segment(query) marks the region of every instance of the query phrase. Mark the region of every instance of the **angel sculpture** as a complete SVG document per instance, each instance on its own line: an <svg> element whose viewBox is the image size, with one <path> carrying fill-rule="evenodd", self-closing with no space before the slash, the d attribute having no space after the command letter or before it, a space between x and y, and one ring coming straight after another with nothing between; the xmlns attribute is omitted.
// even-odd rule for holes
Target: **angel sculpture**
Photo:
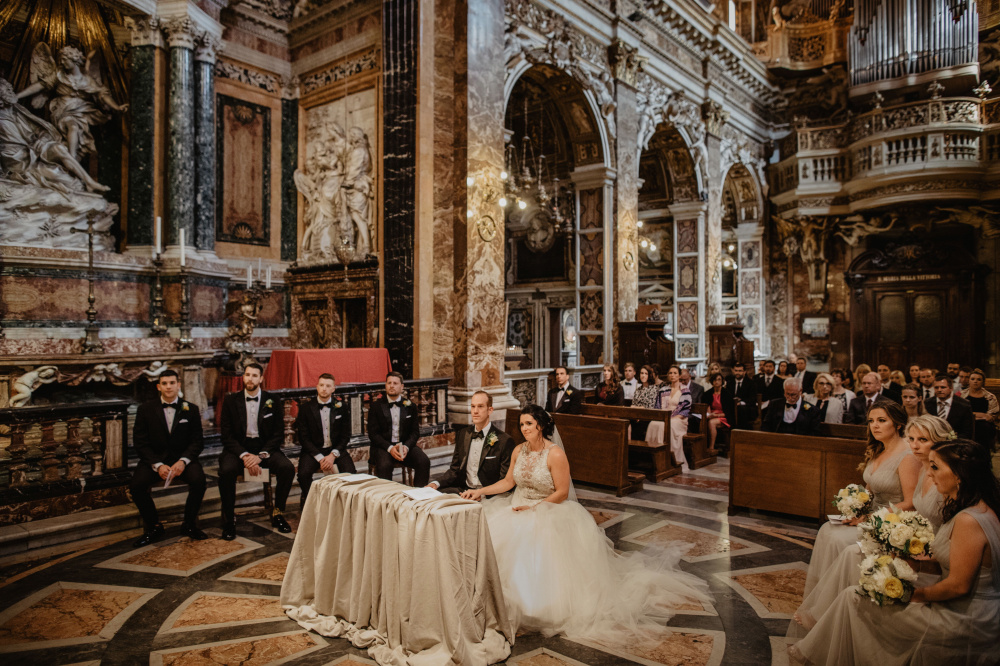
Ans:
<svg viewBox="0 0 1000 666"><path fill-rule="evenodd" d="M108 111L123 113L128 110L128 104L118 105L112 97L108 88L103 84L93 51L85 58L80 50L72 46L66 46L59 50L59 58L57 63L48 44L43 42L36 45L32 55L30 74L31 84L18 94L18 98L33 97L30 104L37 110L47 103L52 122L64 137L71 156L76 160L83 154L96 152L96 147L90 131L91 126L106 123L110 118Z"/></svg>
<svg viewBox="0 0 1000 666"><path fill-rule="evenodd" d="M859 219L849 218L845 221L852 222L852 224L843 226L835 232L835 235L843 239L848 245L852 247L856 246L861 239L874 234L887 231L893 227L897 218L893 217L889 217L889 222L887 226L882 226L879 218L875 218L872 223L865 222L863 218Z"/></svg>

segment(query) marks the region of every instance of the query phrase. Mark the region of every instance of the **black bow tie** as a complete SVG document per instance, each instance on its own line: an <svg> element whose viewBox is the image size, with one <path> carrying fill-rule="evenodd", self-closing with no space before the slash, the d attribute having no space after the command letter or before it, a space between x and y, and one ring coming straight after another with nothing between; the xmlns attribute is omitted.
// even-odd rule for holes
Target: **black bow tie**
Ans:
<svg viewBox="0 0 1000 666"><path fill-rule="evenodd" d="M484 439L485 435L485 431L476 431L472 436L472 440L480 439Z"/></svg>
<svg viewBox="0 0 1000 666"><path fill-rule="evenodd" d="M259 396L253 397L249 397L249 396L245 398L247 402L256 402L259 400Z"/></svg>
<svg viewBox="0 0 1000 666"><path fill-rule="evenodd" d="M168 408L172 408L176 409L177 405L177 402L173 402L171 403L162 403L162 406L164 409Z"/></svg>
<svg viewBox="0 0 1000 666"><path fill-rule="evenodd" d="M792 404L786 403L785 409L793 409L797 406L797 402L796 404Z"/></svg>
<svg viewBox="0 0 1000 666"><path fill-rule="evenodd" d="M320 409L330 409L331 407L331 403L327 402L329 403L321 403L319 406Z"/></svg>
<svg viewBox="0 0 1000 666"><path fill-rule="evenodd" d="M393 401L395 402L390 402L389 405L390 408L395 407L400 407L400 401Z"/></svg>

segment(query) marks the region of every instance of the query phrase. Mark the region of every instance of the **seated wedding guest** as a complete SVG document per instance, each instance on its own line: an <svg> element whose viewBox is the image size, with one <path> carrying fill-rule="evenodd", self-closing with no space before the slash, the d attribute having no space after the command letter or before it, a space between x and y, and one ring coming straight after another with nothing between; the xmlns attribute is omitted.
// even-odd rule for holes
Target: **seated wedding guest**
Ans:
<svg viewBox="0 0 1000 666"><path fill-rule="evenodd" d="M994 394L984 389L985 375L981 369L973 369L969 374L969 388L962 391L961 397L968 401L973 411L975 440L991 451L995 449L996 441L996 425L997 419L1000 414L1000 404Z"/></svg>
<svg viewBox="0 0 1000 666"><path fill-rule="evenodd" d="M960 395L962 391L968 390L970 387L970 377L974 369L968 366L962 366L959 370L957 384L956 393Z"/></svg>
<svg viewBox="0 0 1000 666"><path fill-rule="evenodd" d="M856 393L847 386L851 376L849 372L840 368L836 368L831 370L830 374L834 381L833 396L841 402L842 406L842 418L845 418L851 401L856 397Z"/></svg>
<svg viewBox="0 0 1000 666"><path fill-rule="evenodd" d="M942 572L931 585L920 578L908 604L884 608L859 598L855 588L844 589L805 637L788 649L793 661L821 666L848 664L996 664L1000 632L1000 568L997 559L1000 549L1000 484L991 472L988 454L982 446L970 441L960 439L936 442L929 453L929 474L943 498L943 523L935 535L932 556ZM924 571L932 563L920 562L913 565Z"/></svg>
<svg viewBox="0 0 1000 666"><path fill-rule="evenodd" d="M300 403L295 428L301 449L298 467L298 478L301 491L301 507L305 506L314 475L318 471L328 474L339 472L356 473L356 468L347 447L351 436L350 408L347 403L334 398L335 380L331 373L323 373L318 378L315 398Z"/></svg>
<svg viewBox="0 0 1000 666"><path fill-rule="evenodd" d="M858 393L863 379L869 373L873 372L870 366L863 363L858 365L853 374L854 386L855 393Z"/></svg>
<svg viewBox="0 0 1000 666"><path fill-rule="evenodd" d="M925 401L925 407L928 413L937 415L949 422L960 439L974 439L975 419L971 405L965 399L955 395L953 391L951 379L946 374L940 374L935 379L933 386L936 397Z"/></svg>
<svg viewBox="0 0 1000 666"><path fill-rule="evenodd" d="M632 407L638 408L655 409L659 388L657 384L657 378L653 365L643 365L639 372L639 385L634 393ZM631 424L631 438L645 442L649 421L633 420ZM659 442L663 441L661 431Z"/></svg>
<svg viewBox="0 0 1000 666"><path fill-rule="evenodd" d="M807 361L805 357L797 357L795 364L795 370L792 376L798 380L804 391L808 392L811 391L818 373L807 370Z"/></svg>
<svg viewBox="0 0 1000 666"><path fill-rule="evenodd" d="M635 391L639 384L636 378L636 372L635 365L631 362L626 362L624 369L624 378L621 383L623 392L624 402L625 406L631 406Z"/></svg>
<svg viewBox="0 0 1000 666"><path fill-rule="evenodd" d="M899 402L882 393L880 379L877 373L869 372L861 380L861 394L851 401L847 413L844 418L844 423L865 425L868 411L877 399L886 399Z"/></svg>
<svg viewBox="0 0 1000 666"><path fill-rule="evenodd" d="M255 362L245 366L242 379L245 390L228 394L223 401L220 428L223 451L219 457L219 487L223 528L222 540L236 539L235 502L237 478L244 475L244 469L252 476L259 475L261 468L267 469L277 480L271 524L281 533L290 533L291 529L283 515L295 475L295 467L280 450L284 439L284 413L281 401L260 388L263 368Z"/></svg>
<svg viewBox="0 0 1000 666"><path fill-rule="evenodd" d="M624 391L621 384L616 367L612 364L604 364L602 374L602 382L598 387L595 396L599 404L614 406L620 406L624 405Z"/></svg>
<svg viewBox="0 0 1000 666"><path fill-rule="evenodd" d="M750 428L757 416L757 390L756 383L747 374L754 366L750 363L745 364L736 364L733 368L734 375L733 382L733 393L739 401L737 408L737 422L736 426L745 429Z"/></svg>
<svg viewBox="0 0 1000 666"><path fill-rule="evenodd" d="M160 397L141 404L137 410L133 431L133 443L139 459L130 483L130 492L144 523L144 534L132 545L137 548L149 545L163 537L164 533L150 489L155 482L169 480L187 484L188 489L181 534L200 541L209 537L198 528L197 520L206 487L206 478L198 458L203 448L203 434L199 408L194 404L178 399L180 385L177 371L167 369L159 375L156 386Z"/></svg>
<svg viewBox="0 0 1000 666"><path fill-rule="evenodd" d="M810 397L816 408L819 422L839 424L843 422L843 411L842 402L832 395L834 380L830 373L820 373L814 381L813 392Z"/></svg>
<svg viewBox="0 0 1000 666"><path fill-rule="evenodd" d="M892 372L889 366L883 363L878 365L876 371L879 376L881 387L881 393L886 397L893 400L898 403L900 402L900 393L902 389L902 385L895 384L891 379Z"/></svg>
<svg viewBox="0 0 1000 666"><path fill-rule="evenodd" d="M953 385L953 390L957 392L960 390L959 381L960 363L949 362L946 367L945 373Z"/></svg>
<svg viewBox="0 0 1000 666"><path fill-rule="evenodd" d="M927 413L921 395L921 388L919 384L910 383L905 386L901 393L901 405L903 406L909 420Z"/></svg>
<svg viewBox="0 0 1000 666"><path fill-rule="evenodd" d="M867 413L867 422L869 431L865 457L859 468L863 470L864 485L872 495L872 512L891 504L901 511L912 509L912 500L921 464L913 456L903 434L906 423L906 418L901 406L884 398L877 401ZM857 543L858 531L856 527L865 517L860 517L838 524L827 522L820 528L813 548L805 585L804 598L808 598L821 579L835 564L844 549Z"/></svg>
<svg viewBox="0 0 1000 666"><path fill-rule="evenodd" d="M783 360L778 363L776 373L779 378L783 380L789 378L789 365L787 361Z"/></svg>
<svg viewBox="0 0 1000 666"><path fill-rule="evenodd" d="M892 370L890 373L890 381L900 387L899 391L903 387L908 383L905 376L902 371L898 370Z"/></svg>
<svg viewBox="0 0 1000 666"><path fill-rule="evenodd" d="M735 397L733 393L724 383L723 375L718 371L710 375L711 389L703 394L701 402L710 406L707 415L709 427L709 455L717 455L719 451L716 445L720 429L731 430L735 421Z"/></svg>
<svg viewBox="0 0 1000 666"><path fill-rule="evenodd" d="M758 362L758 367L756 375L754 378L755 380L759 377L765 375L765 370L766 364L770 361L763 359Z"/></svg>
<svg viewBox="0 0 1000 666"><path fill-rule="evenodd" d="M570 377L566 366L556 366L555 371L556 386L548 390L546 405L546 411L553 413L580 414L582 410L583 392L573 387L570 383Z"/></svg>
<svg viewBox="0 0 1000 666"><path fill-rule="evenodd" d="M690 392L692 402L699 402L701 397L704 392L704 388L697 382L693 380L693 376L690 370L685 367L680 370L680 381L686 389Z"/></svg>
<svg viewBox="0 0 1000 666"><path fill-rule="evenodd" d="M941 525L943 499L936 489L929 473L929 452L935 443L953 438L954 434L947 422L935 416L925 415L909 421L905 429L907 444L914 458L921 464L912 498L913 509L928 519L935 531ZM794 622L790 623L787 636L791 638L802 638L834 602L841 591L857 584L859 566L865 557L857 543L852 543L842 550L836 562L828 568L803 601L794 616Z"/></svg>
<svg viewBox="0 0 1000 666"><path fill-rule="evenodd" d="M762 425L763 430L770 432L800 435L817 435L819 431L819 425L818 412L812 404L804 400L802 396L802 388L797 379L790 377L783 382L783 400L773 400L764 413Z"/></svg>
<svg viewBox="0 0 1000 666"><path fill-rule="evenodd" d="M920 378L919 382L921 387L921 397L925 402L936 397L933 387L934 382L937 372L935 369L926 368L922 368L920 372Z"/></svg>
<svg viewBox="0 0 1000 666"><path fill-rule="evenodd" d="M493 397L484 391L477 391L472 396L470 405L472 425L456 433L453 457L449 469L436 480L430 482L429 487L436 488L442 492L459 494L471 489L477 489L494 484L507 476L512 453L516 445L508 434L493 427L490 421L493 410Z"/></svg>
<svg viewBox="0 0 1000 666"><path fill-rule="evenodd" d="M671 452L675 461L681 465L682 472L689 472L689 466L684 454L683 443L683 437L687 433L688 423L692 401L690 389L681 381L681 371L678 366L672 365L667 372L667 383L659 390L655 405L657 409L671 410L671 420L669 438ZM651 422L646 435L646 441L650 443L660 443L666 441L667 434L663 432L663 423Z"/></svg>
<svg viewBox="0 0 1000 666"><path fill-rule="evenodd" d="M921 368L919 364L914 363L909 366L908 371L908 381L903 384L915 383L918 384L920 383L920 374Z"/></svg>
<svg viewBox="0 0 1000 666"><path fill-rule="evenodd" d="M661 367L658 364L654 363L650 365L654 372L654 384L658 387L662 386L665 382L665 377L663 376Z"/></svg>
<svg viewBox="0 0 1000 666"><path fill-rule="evenodd" d="M375 467L376 476L391 481L395 462L399 462L414 470L414 487L423 487L429 483L430 461L422 449L417 445L419 434L419 415L416 407L410 400L402 398L403 378L399 372L391 372L386 375L385 388L385 399L373 402L369 410L367 429L370 441L369 452L370 463Z"/></svg>
<svg viewBox="0 0 1000 666"><path fill-rule="evenodd" d="M713 362L708 365L706 375L702 378L697 380L696 383L700 385L705 392L711 391L712 387L711 376L716 373L722 373L722 366L717 362Z"/></svg>
<svg viewBox="0 0 1000 666"><path fill-rule="evenodd" d="M783 394L783 380L776 375L775 368L775 364L773 360L764 361L763 372L756 378L757 384L757 393L761 395L761 410L767 410L770 401L780 399Z"/></svg>

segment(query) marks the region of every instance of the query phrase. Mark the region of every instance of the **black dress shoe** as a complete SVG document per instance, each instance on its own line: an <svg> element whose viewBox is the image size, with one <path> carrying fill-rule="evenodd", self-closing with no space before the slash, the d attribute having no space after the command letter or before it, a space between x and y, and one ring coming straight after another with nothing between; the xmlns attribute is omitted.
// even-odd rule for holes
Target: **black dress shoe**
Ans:
<svg viewBox="0 0 1000 666"><path fill-rule="evenodd" d="M272 516L271 520L272 526L282 533L290 533L292 530L290 526L281 514Z"/></svg>
<svg viewBox="0 0 1000 666"><path fill-rule="evenodd" d="M193 540L205 540L209 538L207 534L195 526L184 523L181 528L181 534L190 538Z"/></svg>
<svg viewBox="0 0 1000 666"><path fill-rule="evenodd" d="M138 548L147 546L157 541L163 537L165 531L162 525L159 523L144 532L144 534L133 543L133 547Z"/></svg>
<svg viewBox="0 0 1000 666"><path fill-rule="evenodd" d="M236 536L236 528L235 524L232 524L223 526L221 537L222 540L230 541L235 540Z"/></svg>

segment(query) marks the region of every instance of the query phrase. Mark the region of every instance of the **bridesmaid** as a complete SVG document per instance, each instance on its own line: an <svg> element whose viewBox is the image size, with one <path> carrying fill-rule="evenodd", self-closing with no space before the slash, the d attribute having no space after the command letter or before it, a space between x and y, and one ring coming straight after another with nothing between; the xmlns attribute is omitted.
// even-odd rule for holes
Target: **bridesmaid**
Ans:
<svg viewBox="0 0 1000 666"><path fill-rule="evenodd" d="M603 367L603 381L597 390L596 395L599 404L611 406L624 406L624 391L621 384L617 369L613 364L605 364Z"/></svg>
<svg viewBox="0 0 1000 666"><path fill-rule="evenodd" d="M691 471L683 451L683 437L687 431L690 409L692 404L690 390L680 382L680 368L674 364L667 372L667 384L661 388L657 398L656 408L671 411L670 446L674 461L681 466L682 474ZM646 441L652 443L657 443L665 441L665 435L662 431L662 423L651 422L647 432ZM658 433L659 439L655 439Z"/></svg>
<svg viewBox="0 0 1000 666"><path fill-rule="evenodd" d="M866 486L873 495L873 511L891 504L902 510L913 509L912 497L921 464L913 456L902 435L906 422L906 416L901 406L891 400L877 399L868 412L869 438L864 460L858 468L864 470L863 477ZM804 593L804 597L808 597L823 576L835 563L843 550L857 541L858 533L856 526L864 518L859 518L837 525L827 522L819 530L810 561Z"/></svg>
<svg viewBox="0 0 1000 666"><path fill-rule="evenodd" d="M921 387L917 384L910 383L904 386L901 392L901 401L909 421L919 416L926 414L926 410L923 399L921 397Z"/></svg>
<svg viewBox="0 0 1000 666"><path fill-rule="evenodd" d="M920 471L913 494L913 508L929 520L936 533L942 522L942 511L943 499L931 480L929 472L929 453L933 445L940 441L947 441L954 436L951 426L944 420L936 416L924 415L911 420L906 427L906 437L909 448L913 455L920 463ZM800 606L789 626L787 637L800 639L832 605L841 591L857 584L859 568L864 557L857 544L851 544L842 551L836 563L825 573Z"/></svg>
<svg viewBox="0 0 1000 666"><path fill-rule="evenodd" d="M943 523L933 544L933 560L940 565L941 574L933 584L917 586L908 605L883 609L861 598L853 588L845 589L806 637L788 649L793 662L824 665L878 664L884 666L911 664L996 664L1000 632L1000 562L995 561L1000 551L1000 483L992 474L988 452L975 441L957 439L934 443L929 455L929 475L943 498Z"/></svg>

